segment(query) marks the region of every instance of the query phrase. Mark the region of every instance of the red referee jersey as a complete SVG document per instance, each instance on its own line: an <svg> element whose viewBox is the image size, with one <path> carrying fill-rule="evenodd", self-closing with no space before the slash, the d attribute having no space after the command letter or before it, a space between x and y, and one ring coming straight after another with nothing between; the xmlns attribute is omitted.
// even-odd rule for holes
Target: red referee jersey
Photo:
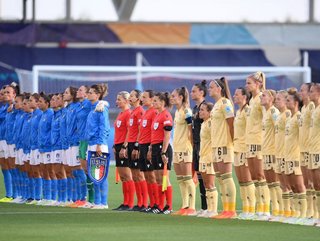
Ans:
<svg viewBox="0 0 320 241"><path fill-rule="evenodd" d="M151 137L151 144L155 144L162 143L164 138L164 127L167 126L172 126L173 124L173 120L171 115L169 111L165 109L165 110L158 114L154 119L153 124L152 122Z"/></svg>
<svg viewBox="0 0 320 241"><path fill-rule="evenodd" d="M128 138L127 142L136 142L139 131L139 125L141 121L141 119L145 111L144 110L141 105L132 110L131 113L129 120L129 128L128 133L129 131Z"/></svg>
<svg viewBox="0 0 320 241"><path fill-rule="evenodd" d="M141 119L140 125L140 129L139 144L142 144L151 143L151 131L152 123L157 114L157 110L152 107L152 108L149 109L145 111L145 112Z"/></svg>
<svg viewBox="0 0 320 241"><path fill-rule="evenodd" d="M128 129L128 125L131 111L129 110L131 109L127 109L126 111L120 112L116 119L114 123L115 133L114 140L114 144L118 144L126 142L125 141L126 136Z"/></svg>

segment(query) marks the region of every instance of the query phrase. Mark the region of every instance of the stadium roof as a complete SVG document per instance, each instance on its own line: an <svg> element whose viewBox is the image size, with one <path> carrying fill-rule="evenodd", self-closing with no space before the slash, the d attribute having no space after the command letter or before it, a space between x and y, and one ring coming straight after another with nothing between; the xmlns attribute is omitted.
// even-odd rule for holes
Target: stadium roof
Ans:
<svg viewBox="0 0 320 241"><path fill-rule="evenodd" d="M68 0L43 0L39 1L31 0L0 0L0 19L3 21L15 21L20 20L33 21L78 22L129 22L185 22L244 23L320 23L320 0L270 0L266 1L256 0L163 0Z"/></svg>

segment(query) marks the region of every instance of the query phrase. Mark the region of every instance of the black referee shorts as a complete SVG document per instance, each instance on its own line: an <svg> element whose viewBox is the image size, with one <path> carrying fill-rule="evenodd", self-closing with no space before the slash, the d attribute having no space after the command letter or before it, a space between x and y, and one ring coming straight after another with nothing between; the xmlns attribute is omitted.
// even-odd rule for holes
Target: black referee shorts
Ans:
<svg viewBox="0 0 320 241"><path fill-rule="evenodd" d="M152 162L154 166L155 170L163 170L164 164L162 160L161 154L162 152L162 143L158 143L160 144L152 144ZM168 158L167 170L171 170L172 161L173 153L171 145L169 144L167 149L166 154Z"/></svg>
<svg viewBox="0 0 320 241"><path fill-rule="evenodd" d="M146 143L148 144L140 144L139 147L139 162L140 170L144 172L149 171L153 171L154 169L153 163L147 159L147 154L149 149L150 143Z"/></svg>
<svg viewBox="0 0 320 241"><path fill-rule="evenodd" d="M136 143L132 142L129 142L127 148L128 157L129 163L129 167L132 169L140 169L139 163L139 159L133 160L131 156L134 149L134 144Z"/></svg>
<svg viewBox="0 0 320 241"><path fill-rule="evenodd" d="M116 167L129 167L129 160L126 158L120 158L119 154L121 150L121 148L123 144L123 143L119 144L115 144L114 147L115 151Z"/></svg>

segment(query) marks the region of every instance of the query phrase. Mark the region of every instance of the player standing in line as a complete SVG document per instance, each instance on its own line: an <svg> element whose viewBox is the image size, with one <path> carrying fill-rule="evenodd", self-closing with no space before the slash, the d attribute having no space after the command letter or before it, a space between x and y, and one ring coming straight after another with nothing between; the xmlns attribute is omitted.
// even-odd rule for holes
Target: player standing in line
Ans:
<svg viewBox="0 0 320 241"><path fill-rule="evenodd" d="M223 219L233 218L237 216L235 209L236 203L236 189L232 174L232 165L234 157L233 141L234 137L234 110L232 105L230 92L227 80L223 76L222 78L211 81L209 87L209 94L216 102L211 112L211 129L212 147L214 166L216 172L220 187L223 206L223 212L212 218Z"/></svg>
<svg viewBox="0 0 320 241"><path fill-rule="evenodd" d="M96 107L101 100L107 95L108 87L104 84L97 84L91 86L88 92L88 100L92 103L92 108L88 116L85 129L85 136L88 143L88 151L93 151L97 153L97 155L102 155L102 153L109 153L107 140L110 132L109 116L107 107L105 105L102 111L97 111ZM108 181L107 176L102 182L98 184L94 183L94 204L93 209L108 209Z"/></svg>
<svg viewBox="0 0 320 241"><path fill-rule="evenodd" d="M60 206L67 206L73 203L73 189L74 177L73 177L71 168L69 165L69 161L67 155L67 151L69 147L69 143L67 133L67 123L66 119L68 110L68 106L70 101L69 99L69 95L62 94L62 99L64 104L62 110L61 108L60 125L60 135L62 148L61 153L62 157L62 161L63 167L66 173L67 180L67 184L66 190L67 200L65 203L61 203ZM65 92L67 91L66 89Z"/></svg>
<svg viewBox="0 0 320 241"><path fill-rule="evenodd" d="M65 153L65 157L66 163L65 167L67 178L67 182L68 198L72 203L67 206L74 207L75 203L83 197L83 193L80 187L79 183L86 185L86 178L84 175L75 177L76 171L72 171L77 167L80 167L80 160L78 159L79 149L79 144L78 137L76 129L76 111L79 105L76 96L77 88L69 86L65 90L63 96L63 100L67 103L65 109L65 130L66 132L65 137L68 147Z"/></svg>
<svg viewBox="0 0 320 241"><path fill-rule="evenodd" d="M247 152L246 155L248 162L249 170L255 185L256 203L256 212L257 216L263 216L265 211L268 211L268 207L263 206L264 200L270 200L270 194L267 185L263 169L262 154L261 150L262 140L262 113L261 98L262 92L265 88L265 74L259 71L247 77L246 84L246 89L252 96L249 102L249 108L247 112L246 137Z"/></svg>
<svg viewBox="0 0 320 241"><path fill-rule="evenodd" d="M172 104L176 106L176 110L174 120L174 126L173 149L174 150L173 157L174 168L180 188L182 201L182 206L180 210L174 214L178 215L182 215L193 216L197 215L195 208L195 203L196 193L195 184L192 177L192 144L193 140L192 135L192 112L189 106L189 95L188 91L186 87L182 87L176 89L172 92L170 100Z"/></svg>
<svg viewBox="0 0 320 241"><path fill-rule="evenodd" d="M308 168L312 175L313 184L315 189L316 195L316 206L314 209L314 213L313 218L309 220L309 226L314 224L319 227L320 225L320 213L319 215L320 209L320 134L319 136L320 130L320 84L312 84L310 91L310 100L314 102L315 108L312 113L310 129L309 133L310 137L310 145L309 150L310 156L310 160L308 164Z"/></svg>
<svg viewBox="0 0 320 241"><path fill-rule="evenodd" d="M149 146L149 150L147 155L149 160L151 157L151 161L154 167L156 179L158 185L159 205L155 204L150 212L162 214L168 214L172 213L172 187L170 182L170 178L169 171L171 170L172 158L172 148L170 144L170 134L172 127L173 121L170 112L166 109L171 107L169 93L165 92L165 93L160 92L155 94L153 98L153 107L157 110L157 114L153 121L152 125L151 134L151 146ZM163 169L167 164L167 189L164 191L162 191L162 186L164 175ZM166 199L166 206L164 203L164 199Z"/></svg>
<svg viewBox="0 0 320 241"><path fill-rule="evenodd" d="M69 205L69 207L76 207L85 205L86 203L87 188L86 183L87 183L86 179L86 175L84 171L81 166L81 163L79 157L79 136L80 132L77 128L77 111L81 106L76 96L78 88L72 87L68 87L64 93L64 100L68 102L66 117L66 124L67 136L69 147L67 151L66 150L68 165L71 170L66 171L72 171L72 176L74 177L73 182L74 191L73 198L74 203Z"/></svg>
<svg viewBox="0 0 320 241"><path fill-rule="evenodd" d="M53 109L49 108L50 102L50 97L42 93L39 102L39 107L43 113L39 122L38 137L39 148L40 156L41 170L43 178L43 197L44 199L39 202L38 201L38 205L51 205L51 195L52 185L51 178L56 179L50 168L52 147L51 144L51 128L53 116Z"/></svg>
<svg viewBox="0 0 320 241"><path fill-rule="evenodd" d="M82 172L82 169L87 175L87 158L86 156L88 144L85 138L85 128L87 120L88 115L92 108L92 104L87 98L89 87L87 86L80 86L77 91L76 95L79 104L76 110L76 128L78 133L79 139L79 156L81 167L75 172ZM86 174L86 186L82 186L81 188L83 192L88 192L88 204L85 200L79 201L74 204L74 207L90 207L90 203L93 203L94 199L93 183ZM80 173L82 177L83 174ZM104 105L103 108L104 110Z"/></svg>
<svg viewBox="0 0 320 241"><path fill-rule="evenodd" d="M8 192L10 188L8 188L8 184L12 182L7 180L12 180L12 177L9 171L6 166L4 153L5 153L6 146L5 135L6 128L5 127L5 120L7 112L9 105L5 100L5 90L6 86L3 86L1 90L0 91L0 164L2 172L4 179L4 183L5 187L6 195L4 199L2 197L0 200L3 201L10 195L12 195Z"/></svg>
<svg viewBox="0 0 320 241"><path fill-rule="evenodd" d="M152 90L145 90L142 94L141 98L142 104L147 109L141 118L139 129L139 163L140 169L144 174L147 183L149 200L150 200L149 207L146 199L142 200L144 201L143 206L146 209L141 208L141 211L148 212L153 209L155 204L159 205L158 187L154 171L154 166L151 161L151 157L148 158L147 154L148 154L149 147L151 144L151 138L152 124L154 119L157 114L157 110L153 106L152 101L153 103L154 91Z"/></svg>
<svg viewBox="0 0 320 241"><path fill-rule="evenodd" d="M22 160L23 156L23 148L22 144L23 142L21 132L24 121L25 113L23 109L23 101L25 97L24 93L16 96L15 101L14 107L17 111L13 126L14 131L13 138L13 142L15 146L15 165L12 171L13 194L15 198L11 201L14 203L26 203L26 194L25 190L26 184L26 174L23 169L24 169Z"/></svg>
<svg viewBox="0 0 320 241"><path fill-rule="evenodd" d="M255 196L255 189L254 184L252 180L246 157L246 150L247 150L245 141L246 121L247 116L246 111L248 111L248 103L250 98L250 94L246 90L245 88L241 87L237 88L233 97L234 99L234 103L238 105L239 109L236 114L234 121L234 165L236 174L239 182L240 190L240 195L242 202L242 213L239 214L238 219L249 219L253 217L255 213L255 205L256 201Z"/></svg>
<svg viewBox="0 0 320 241"><path fill-rule="evenodd" d="M129 162L127 154L128 136L128 128L130 116L131 111L130 110L129 100L130 94L126 91L122 91L117 94L116 105L121 111L118 115L114 123L115 133L113 150L115 155L116 163L116 167L118 170L120 178L122 182L123 199L123 203L118 207L113 210L119 211L132 211L134 204L134 199L135 187L131 172L129 166Z"/></svg>
<svg viewBox="0 0 320 241"><path fill-rule="evenodd" d="M276 96L275 103L276 108L280 111L279 117L277 119L275 123L275 148L276 166L274 170L280 182L280 187L277 187L276 194L277 192L279 203L279 217L272 217L269 221L280 221L285 217L290 217L291 213L290 194L292 191L290 186L285 175L285 151L284 147L285 141L285 131L286 119L291 116L291 112L287 109L286 104L286 99L288 95L287 91L282 90L277 92Z"/></svg>
<svg viewBox="0 0 320 241"><path fill-rule="evenodd" d="M17 94L19 94L19 90L18 86L14 83L13 83L5 87L4 94L4 101L8 104L7 113L6 113L4 126L5 130L5 139L6 143L4 149L4 155L5 159L2 163L1 167L3 171L4 175L4 180L6 192L6 196L0 200L0 202L11 202L14 197L13 194L13 181L15 174L15 150L14 152L15 146L13 142L14 130L14 122L16 117L17 111L14 107L14 101Z"/></svg>
<svg viewBox="0 0 320 241"><path fill-rule="evenodd" d="M291 112L291 117L287 118L286 124L285 135L285 171L286 177L291 187L293 192L293 196L294 212L293 217L285 220L283 222L294 223L302 221L297 218L305 218L306 216L307 203L306 198L306 191L301 170L300 156L299 135L299 123L301 116L299 109L302 105L301 100L296 90L292 89L288 91L287 103L287 107Z"/></svg>
<svg viewBox="0 0 320 241"><path fill-rule="evenodd" d="M36 93L31 95L29 103L31 109L32 108L33 110L31 120L31 126L30 133L31 143L30 160L30 164L32 171L34 180L35 192L35 200L29 204L36 204L41 200L42 196L43 185L43 181L40 170L40 155L38 141L38 135L39 123L42 115L42 111L38 108L38 103L40 98L39 94Z"/></svg>
<svg viewBox="0 0 320 241"><path fill-rule="evenodd" d="M64 105L63 98L62 94L54 94L51 99L50 104L54 111L52 122L51 133L51 140L52 150L51 155L52 159L51 163L52 169L55 174L57 181L57 193L52 192L52 200L57 201L51 204L53 205L58 206L64 205L67 200L67 180L66 173L64 167L62 163L62 144L60 132L60 125L61 123L60 119L62 115L62 109Z"/></svg>
<svg viewBox="0 0 320 241"><path fill-rule="evenodd" d="M140 99L141 95L141 91L137 90L132 90L130 93L129 101L132 108L130 115L129 121L128 138L127 154L129 161L132 176L135 186L137 201L137 205L133 206L133 211L139 211L146 208L145 204L147 203L148 197L148 189L147 184L145 180L144 173L140 170L139 161L139 141L138 143L139 135L139 127L142 117L145 112L141 105L141 101Z"/></svg>
<svg viewBox="0 0 320 241"><path fill-rule="evenodd" d="M25 193L26 203L28 204L32 202L35 198L35 191L33 175L32 170L30 164L31 139L30 133L31 131L31 119L33 110L30 106L29 104L30 98L30 94L25 94L25 96L23 102L23 111L25 112L24 119L21 132L21 136L23 153L22 159L20 163L22 165L25 182Z"/></svg>
<svg viewBox="0 0 320 241"><path fill-rule="evenodd" d="M269 197L269 201L265 196L264 201L263 199L265 208L264 211L264 215L257 218L260 220L269 220L270 216L270 200L272 204L272 216L279 216L279 202L277 193L277 189L280 185L279 181L275 172L276 165L275 152L275 123L279 115L279 110L274 106L274 102L276 97L276 91L269 89L264 91L263 92L261 98L261 105L265 108L263 109L262 130L262 146L263 162L263 166L264 172L269 189L270 196Z"/></svg>
<svg viewBox="0 0 320 241"><path fill-rule="evenodd" d="M205 103L205 98L207 93L206 80L204 80L200 83L197 83L193 86L190 94L191 98L196 104L192 110L192 119L193 153L193 168L195 172L196 178L198 179L199 185L200 194L201 202L201 209L197 212L197 216L201 216L203 212L207 211L207 205L206 190L203 179L202 180L202 175L199 170L199 166L200 136L201 124L203 121L199 116L199 111L202 104Z"/></svg>
<svg viewBox="0 0 320 241"><path fill-rule="evenodd" d="M218 195L217 190L215 186L215 176L214 165L212 156L211 131L212 121L210 115L214 105L211 103L205 102L201 104L199 112L199 116L203 121L201 125L200 138L200 144L198 169L202 176L202 177L206 191L206 199L207 209L201 213L196 216L200 217L211 218L219 214L217 213L218 199Z"/></svg>
<svg viewBox="0 0 320 241"><path fill-rule="evenodd" d="M300 94L303 104L301 111L301 120L299 124L299 140L301 156L301 166L302 174L304 179L304 183L307 189L306 193L307 199L307 217L309 218L313 217L314 210L313 209L314 190L312 182L312 175L308 169L309 155L309 151L308 151L310 144L309 133L311 121L311 117L312 113L315 108L314 102L310 101L309 94L311 86L311 83L305 83L301 85L299 94Z"/></svg>

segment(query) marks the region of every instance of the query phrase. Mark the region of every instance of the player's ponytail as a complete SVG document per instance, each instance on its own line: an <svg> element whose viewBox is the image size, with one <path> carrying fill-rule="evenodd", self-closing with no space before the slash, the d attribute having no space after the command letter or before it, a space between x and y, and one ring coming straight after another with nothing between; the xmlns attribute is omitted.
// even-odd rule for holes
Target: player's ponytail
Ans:
<svg viewBox="0 0 320 241"><path fill-rule="evenodd" d="M260 90L263 91L266 89L266 78L264 73L260 71L258 71L250 75L249 76L248 78L252 79L256 82L258 82L260 86Z"/></svg>
<svg viewBox="0 0 320 241"><path fill-rule="evenodd" d="M302 107L303 105L303 103L299 94L296 88L292 87L293 88L289 88L287 91L289 96L292 96L295 102L297 102L299 107L299 111Z"/></svg>

